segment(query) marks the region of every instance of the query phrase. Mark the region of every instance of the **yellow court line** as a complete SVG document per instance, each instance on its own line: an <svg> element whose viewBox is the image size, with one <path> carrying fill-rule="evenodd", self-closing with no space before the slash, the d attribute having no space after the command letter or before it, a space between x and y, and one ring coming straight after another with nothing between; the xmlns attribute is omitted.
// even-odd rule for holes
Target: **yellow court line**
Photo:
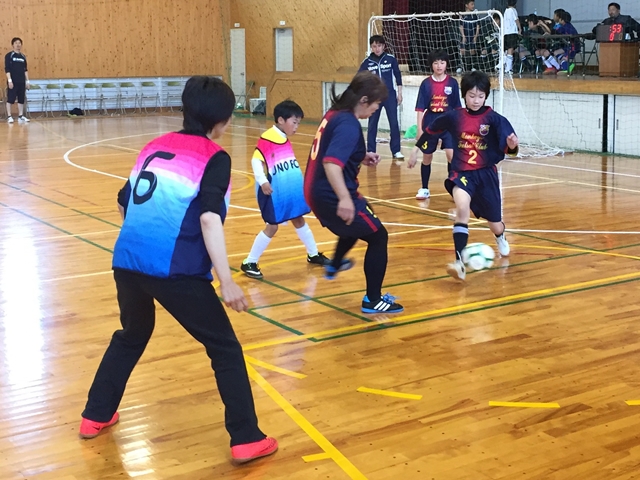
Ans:
<svg viewBox="0 0 640 480"><path fill-rule="evenodd" d="M276 366L259 360L247 355L244 355L246 361L251 364L260 367L295 378L302 379L307 377L307 375L299 373Z"/></svg>
<svg viewBox="0 0 640 480"><path fill-rule="evenodd" d="M332 458L326 453L321 453L317 454L307 455L302 457L303 461L307 463Z"/></svg>
<svg viewBox="0 0 640 480"><path fill-rule="evenodd" d="M560 408L559 404L554 402L552 403L543 403L521 402L511 402L493 401L489 401L489 406L500 407L526 408L536 408L551 409Z"/></svg>
<svg viewBox="0 0 640 480"><path fill-rule="evenodd" d="M352 479L359 480L367 480L365 476L324 436L297 410L263 377L255 370L251 364L247 364L248 376L257 383L267 394L327 455L330 458Z"/></svg>
<svg viewBox="0 0 640 480"><path fill-rule="evenodd" d="M630 406L640 406L640 400L629 400L624 402L626 403L626 404Z"/></svg>
<svg viewBox="0 0 640 480"><path fill-rule="evenodd" d="M408 394L397 392L383 390L375 389L364 387L358 387L357 392L374 394L386 396L406 399L417 400L421 400L423 396L415 394Z"/></svg>
<svg viewBox="0 0 640 480"><path fill-rule="evenodd" d="M385 325L399 325L410 322L416 319L456 312L461 312L465 310L489 306L511 301L524 299L541 295L546 295L558 293L572 289L592 287L600 284L640 278L640 273L629 273L590 281L582 282L511 295L453 306L407 315L385 320ZM302 340L351 332L376 328L378 324L367 323L342 327L296 336L289 336L278 339L247 345L242 348L246 351L271 346L289 343L294 343Z"/></svg>
<svg viewBox="0 0 640 480"><path fill-rule="evenodd" d="M446 217L450 217L451 216L449 212L445 212L437 210L427 208L423 208L419 206L411 205L406 204L367 196L366 198L369 200L375 201L379 203L389 203L389 204L401 206L414 209L420 211L424 211L441 214ZM482 224L486 222L470 218L469 220L469 224Z"/></svg>
<svg viewBox="0 0 640 480"><path fill-rule="evenodd" d="M232 172L240 174L248 178L249 182L245 185L239 188L231 190L231 194L234 194L252 187L255 185L255 180L254 175L240 170L231 169Z"/></svg>

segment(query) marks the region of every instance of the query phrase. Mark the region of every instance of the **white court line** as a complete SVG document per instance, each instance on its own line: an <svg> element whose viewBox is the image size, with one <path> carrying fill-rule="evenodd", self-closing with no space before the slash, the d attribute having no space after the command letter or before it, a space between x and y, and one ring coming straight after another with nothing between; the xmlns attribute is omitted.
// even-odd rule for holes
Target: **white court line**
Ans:
<svg viewBox="0 0 640 480"><path fill-rule="evenodd" d="M58 281L75 279L103 275L108 274L112 274L114 270L110 270L106 271L85 274L74 275L42 280L42 283L45 283Z"/></svg>
<svg viewBox="0 0 640 480"><path fill-rule="evenodd" d="M597 170L566 166L543 163L532 162L521 160L509 160L505 159L505 161L512 163L529 164L539 166L544 166L556 168L587 172L594 173L635 178L640 178L640 175L622 173Z"/></svg>
<svg viewBox="0 0 640 480"><path fill-rule="evenodd" d="M389 203L389 204L401 206L414 209L414 210L431 212L440 214L446 217L450 217L449 212L442 212L442 211L425 208L419 206L411 205L406 204L382 199L377 199L373 197L365 197L369 200L373 200L379 203ZM471 218L469 223L473 222L474 224L483 223Z"/></svg>
<svg viewBox="0 0 640 480"><path fill-rule="evenodd" d="M523 233L548 233L571 234L584 234L595 235L599 234L622 235L640 235L640 231L606 231L584 230L555 230L533 229L527 229L511 228L507 227L506 232ZM417 228L436 230L437 229L451 229L453 226L447 226L425 225L415 224L397 223L383 222L384 225L394 226L398 227ZM484 231L488 231L488 227L469 227L469 230Z"/></svg>
<svg viewBox="0 0 640 480"><path fill-rule="evenodd" d="M536 186L553 184L558 183L562 183L562 180L550 180L552 181L544 182L527 184L519 185L514 185L506 187L503 187L503 189L508 189L524 187L529 187ZM404 197L388 199L383 201L389 202L393 201L408 200L415 200L414 195L409 197ZM433 197L446 196L450 196L450 193L439 193L437 194L431 194L429 198ZM375 201L370 201L370 203L379 203L379 200L373 200Z"/></svg>
<svg viewBox="0 0 640 480"><path fill-rule="evenodd" d="M577 185L593 187L603 189L601 188L612 190L622 191L636 193L640 193L640 190L626 189L626 188L601 185L573 181L571 180L558 180L559 183L573 184ZM547 180L553 180L547 177L542 177L528 174L524 174L512 172L504 171L504 173L511 175L524 177L531 178Z"/></svg>
<svg viewBox="0 0 640 480"><path fill-rule="evenodd" d="M304 244L300 244L286 247L274 248L267 248L266 253L285 251L306 248ZM421 228L412 230L398 232L394 232L388 233L388 236L396 236L415 233L423 233L425 229L421 226ZM334 245L337 240L329 240L331 241L317 242L318 246L330 245ZM246 252L242 253L229 254L228 257L246 257L250 252ZM386 225L390 225L391 224L383 223Z"/></svg>

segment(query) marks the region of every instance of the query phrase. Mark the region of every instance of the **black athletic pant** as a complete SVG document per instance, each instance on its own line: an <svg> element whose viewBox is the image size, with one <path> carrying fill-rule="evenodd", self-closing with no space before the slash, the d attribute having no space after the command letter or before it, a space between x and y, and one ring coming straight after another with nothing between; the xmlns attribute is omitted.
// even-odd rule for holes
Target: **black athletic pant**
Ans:
<svg viewBox="0 0 640 480"><path fill-rule="evenodd" d="M360 239L368 243L364 261L364 271L366 279L366 290L369 301L374 301L380 299L381 295L382 285L386 271L388 256L387 250L388 240L388 233L382 225L376 232L362 237L339 237L334 254L332 265L337 269L345 256L354 245Z"/></svg>
<svg viewBox="0 0 640 480"><path fill-rule="evenodd" d="M144 351L153 331L155 322L155 299L197 340L203 344L211 361L220 395L225 406L225 424L231 438L231 446L263 440L266 436L259 429L250 385L242 350L224 308L209 281L192 277L176 279L161 279L115 269L114 276L116 283L122 329L115 332L101 362L90 390L87 403L82 416L93 421L108 422L119 407L130 374Z"/></svg>

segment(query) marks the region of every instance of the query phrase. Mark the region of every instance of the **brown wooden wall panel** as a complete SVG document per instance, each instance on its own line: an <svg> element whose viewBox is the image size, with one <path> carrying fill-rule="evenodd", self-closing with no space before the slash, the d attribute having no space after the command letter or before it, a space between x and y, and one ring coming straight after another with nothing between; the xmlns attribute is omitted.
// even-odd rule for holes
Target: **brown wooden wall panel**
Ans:
<svg viewBox="0 0 640 480"><path fill-rule="evenodd" d="M305 114L305 120L319 121L323 115L323 83L328 82L349 83L353 77L352 73L317 72L317 73L298 74L294 73L279 73L274 75L269 81L267 100L267 116L270 117L275 106L278 103L286 99L291 99L297 102L302 108Z"/></svg>
<svg viewBox="0 0 640 480"><path fill-rule="evenodd" d="M318 72L335 72L342 67L357 66L363 60L366 50L366 28L367 22L373 11L382 12L382 0L271 0L267 2L263 0L234 0L231 5L231 25L238 23L245 29L246 53L246 77L249 82L254 81L255 85L251 95L257 97L259 86L267 86L275 71L275 36L274 29L281 28L280 21L285 21L285 28L293 28L293 63L294 73L303 74Z"/></svg>
<svg viewBox="0 0 640 480"><path fill-rule="evenodd" d="M227 76L230 0L23 0L4 4L0 18L0 25L6 52L11 49L10 38L17 35L24 40L24 51L28 57L30 78L170 76L175 75L212 74Z"/></svg>

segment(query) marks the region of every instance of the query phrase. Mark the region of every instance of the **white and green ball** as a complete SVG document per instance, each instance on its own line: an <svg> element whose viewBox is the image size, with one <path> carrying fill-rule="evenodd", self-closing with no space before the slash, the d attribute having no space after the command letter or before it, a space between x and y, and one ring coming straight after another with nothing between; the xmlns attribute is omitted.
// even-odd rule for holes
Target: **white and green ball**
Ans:
<svg viewBox="0 0 640 480"><path fill-rule="evenodd" d="M462 252L462 260L467 267L472 270L481 270L489 268L493 265L495 254L494 250L488 245L481 243L473 243L468 245Z"/></svg>

